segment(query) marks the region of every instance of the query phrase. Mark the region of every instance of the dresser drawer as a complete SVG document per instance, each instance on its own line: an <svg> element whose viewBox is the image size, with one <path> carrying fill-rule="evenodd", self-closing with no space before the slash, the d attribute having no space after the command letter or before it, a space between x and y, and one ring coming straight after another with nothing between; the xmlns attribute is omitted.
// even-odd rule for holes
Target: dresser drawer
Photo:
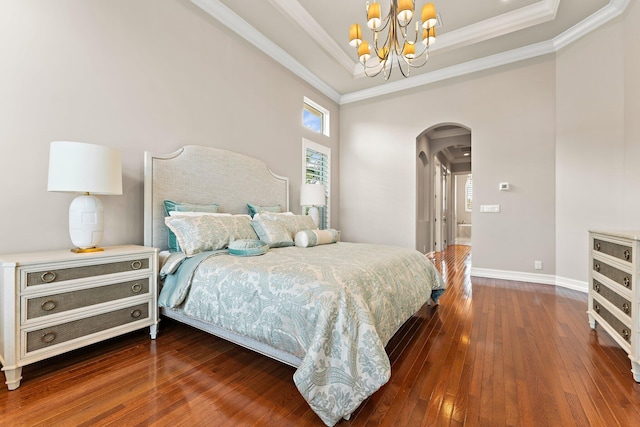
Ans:
<svg viewBox="0 0 640 427"><path fill-rule="evenodd" d="M624 261L631 262L632 252L632 247L621 244L614 243L594 238L593 241L593 249L597 252L603 253L614 257Z"/></svg>
<svg viewBox="0 0 640 427"><path fill-rule="evenodd" d="M602 319L604 321L612 327L618 335L622 337L627 343L631 344L631 332L630 328L626 325L613 314L601 305L598 301L594 299L593 302L593 309Z"/></svg>
<svg viewBox="0 0 640 427"><path fill-rule="evenodd" d="M632 303L628 300L595 279L593 279L592 288L594 292L600 295L619 309L624 313L630 318L632 317Z"/></svg>
<svg viewBox="0 0 640 427"><path fill-rule="evenodd" d="M98 264L77 267L54 269L29 272L26 275L26 287L52 283L56 283L70 280L101 276L110 274L135 271L144 270L149 268L149 258L141 258L139 259L114 262L110 263Z"/></svg>
<svg viewBox="0 0 640 427"><path fill-rule="evenodd" d="M27 320L59 313L66 311L89 306L97 304L149 293L150 277L108 285L68 292L27 299L26 302L27 307L26 312L26 316Z"/></svg>
<svg viewBox="0 0 640 427"><path fill-rule="evenodd" d="M620 270L601 261L597 259L593 259L592 266L593 270L603 275L630 290L632 290L632 276L630 273Z"/></svg>
<svg viewBox="0 0 640 427"><path fill-rule="evenodd" d="M26 335L26 352L28 353L41 349L55 346L71 340L109 329L119 326L149 318L149 303L146 302L125 308L97 315L28 332Z"/></svg>

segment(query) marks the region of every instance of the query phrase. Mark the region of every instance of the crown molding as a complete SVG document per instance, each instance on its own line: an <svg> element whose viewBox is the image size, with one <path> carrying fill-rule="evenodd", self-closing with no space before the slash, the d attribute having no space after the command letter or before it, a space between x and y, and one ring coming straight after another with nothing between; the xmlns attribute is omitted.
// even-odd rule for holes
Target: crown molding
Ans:
<svg viewBox="0 0 640 427"><path fill-rule="evenodd" d="M270 40L248 23L224 5L219 0L190 0L195 4L221 23L264 52L273 59L331 99L335 102L339 103L341 97L339 93L332 88L301 64L285 51Z"/></svg>
<svg viewBox="0 0 640 427"><path fill-rule="evenodd" d="M550 40L448 67L402 80L384 84L371 88L342 95L319 78L290 55L223 4L218 0L190 0L214 18L271 57L276 61L338 104L346 104L417 87L460 76L556 52L625 12L630 0L611 0L609 4L566 31ZM537 3L440 36L433 50L444 50L474 43L552 19L556 13L560 0L543 0ZM356 77L362 74L360 63L351 61L351 65L347 64L344 53L320 26L296 0L270 0L279 10L284 11L304 29L311 29L310 36L318 38L323 49L328 50L338 62ZM342 57L339 61L336 56Z"/></svg>
<svg viewBox="0 0 640 427"><path fill-rule="evenodd" d="M282 14L292 19L300 28L308 33L315 42L323 48L327 54L334 58L347 72L352 73L356 62L348 55L344 51L324 29L307 11L297 0L269 0Z"/></svg>
<svg viewBox="0 0 640 427"><path fill-rule="evenodd" d="M552 41L547 41L478 59L464 63L440 69L409 78L342 95L340 102L341 105L364 100L433 83L452 78L461 76L496 67L555 52Z"/></svg>
<svg viewBox="0 0 640 427"><path fill-rule="evenodd" d="M444 51L477 43L493 38L501 36L555 19L560 0L544 0L537 3L517 9L471 25L453 31L447 32L437 37L436 42L430 52Z"/></svg>
<svg viewBox="0 0 640 427"><path fill-rule="evenodd" d="M381 85L371 88L342 95L340 103L342 105L421 86L456 77L536 57L550 53L554 53L623 13L631 0L611 0L609 4L561 34L550 40L482 58L409 78Z"/></svg>

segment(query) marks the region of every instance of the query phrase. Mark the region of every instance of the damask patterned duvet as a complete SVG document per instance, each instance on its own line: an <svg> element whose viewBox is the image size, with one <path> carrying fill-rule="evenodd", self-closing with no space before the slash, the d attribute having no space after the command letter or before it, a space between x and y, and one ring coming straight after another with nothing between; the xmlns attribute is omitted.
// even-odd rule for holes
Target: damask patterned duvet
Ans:
<svg viewBox="0 0 640 427"><path fill-rule="evenodd" d="M294 374L294 381L301 394L324 423L331 426L350 415L361 403L389 380L391 366L384 347L400 326L424 305L433 289L444 289L444 283L432 263L419 252L404 248L367 244L338 243L307 248L290 247L270 249L264 256L238 257L219 251L201 254L184 261L176 273L167 277L160 296L160 305L179 309L187 315L243 335L294 355L303 361Z"/></svg>

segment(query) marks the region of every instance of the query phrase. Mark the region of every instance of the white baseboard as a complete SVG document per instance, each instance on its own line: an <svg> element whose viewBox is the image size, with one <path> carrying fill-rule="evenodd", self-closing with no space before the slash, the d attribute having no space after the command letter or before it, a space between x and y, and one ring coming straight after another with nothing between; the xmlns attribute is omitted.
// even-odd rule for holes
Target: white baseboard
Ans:
<svg viewBox="0 0 640 427"><path fill-rule="evenodd" d="M588 292L588 283L582 281L551 275L535 273L531 273L489 269L477 268L471 267L471 276L487 278L499 279L551 285L557 286L586 293Z"/></svg>

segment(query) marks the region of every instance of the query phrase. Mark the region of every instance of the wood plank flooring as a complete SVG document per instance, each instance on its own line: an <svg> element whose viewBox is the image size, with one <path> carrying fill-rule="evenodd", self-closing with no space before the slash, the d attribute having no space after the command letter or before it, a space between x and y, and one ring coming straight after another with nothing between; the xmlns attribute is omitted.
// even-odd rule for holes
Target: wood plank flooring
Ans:
<svg viewBox="0 0 640 427"><path fill-rule="evenodd" d="M551 286L469 277L471 257L469 246L452 246L444 253L436 253L432 258L445 277L449 287L438 307L426 306L399 330L387 347L392 363L392 379L357 409L350 421L340 421L341 426L640 426L640 386L632 380L628 357L602 329L592 330L588 326L585 294ZM159 338L152 342L144 330L25 367L21 387L13 392L0 388L0 426L19 426L318 426L324 425L300 396L292 381L294 369L189 327L163 319Z"/></svg>

